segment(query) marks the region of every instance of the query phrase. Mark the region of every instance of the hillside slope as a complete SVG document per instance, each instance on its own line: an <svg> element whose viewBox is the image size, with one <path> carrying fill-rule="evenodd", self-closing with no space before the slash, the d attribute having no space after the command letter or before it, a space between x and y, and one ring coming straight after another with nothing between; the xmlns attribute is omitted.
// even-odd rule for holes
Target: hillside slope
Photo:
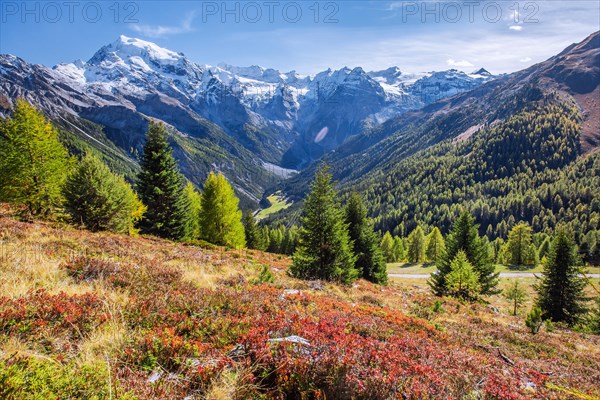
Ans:
<svg viewBox="0 0 600 400"><path fill-rule="evenodd" d="M464 305L446 298L441 309L427 293L397 283L383 288L361 281L351 287L295 280L285 275L288 259L256 252L198 248L152 238L97 234L42 223L28 224L0 217L0 396L11 399L29 399L34 393L48 397L146 399L183 398L372 398L461 398L465 396L500 399L541 398L594 398L598 393L600 337L564 331L542 332L532 339L519 318L501 315L482 305ZM273 283L259 283L266 280L263 264L273 276Z"/></svg>

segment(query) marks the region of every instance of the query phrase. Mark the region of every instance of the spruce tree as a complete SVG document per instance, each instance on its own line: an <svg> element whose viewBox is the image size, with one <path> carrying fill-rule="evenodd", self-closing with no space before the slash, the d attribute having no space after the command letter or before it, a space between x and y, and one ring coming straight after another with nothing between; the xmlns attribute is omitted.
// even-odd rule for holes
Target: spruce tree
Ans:
<svg viewBox="0 0 600 400"><path fill-rule="evenodd" d="M75 169L68 177L63 190L65 201L65 208L74 223L81 224L90 230L95 231L106 230L121 233L135 233L134 225L143 215L146 208L123 178L112 173L106 164L89 152L80 161Z"/></svg>
<svg viewBox="0 0 600 400"><path fill-rule="evenodd" d="M239 200L236 196L232 187L222 173L216 173L211 172L205 182L201 202L202 206L201 210L200 225L201 233L204 240L214 244L227 246L237 248L245 246L245 236L244 227L242 223L242 213L239 208Z"/></svg>
<svg viewBox="0 0 600 400"><path fill-rule="evenodd" d="M501 292L497 288L499 274L495 272L494 266L490 261L488 249L486 243L480 238L473 218L468 211L464 211L455 222L450 233L446 239L445 248L441 255L436 262L437 270L431 277L428 283L434 293L439 296L447 294L446 276L451 270L450 265L452 261L461 250L464 252L468 260L473 267L478 276L480 287L480 294L485 295L495 294Z"/></svg>
<svg viewBox="0 0 600 400"><path fill-rule="evenodd" d="M249 211L244 214L243 221L246 243L247 248L259 250L264 251L267 247L267 242L263 232L257 224L252 212Z"/></svg>
<svg viewBox="0 0 600 400"><path fill-rule="evenodd" d="M440 231L437 227L434 227L430 234L429 234L427 239L426 256L428 260L435 263L445 248L445 245L443 237Z"/></svg>
<svg viewBox="0 0 600 400"><path fill-rule="evenodd" d="M534 251L532 251L532 229L527 223L519 223L510 230L508 237L506 253L508 258L507 263L514 265L533 265L536 261L536 256Z"/></svg>
<svg viewBox="0 0 600 400"><path fill-rule="evenodd" d="M191 182L188 182L184 188L183 192L184 206L186 216L185 231L184 237L186 240L193 241L197 240L201 238L200 227L201 201L201 197Z"/></svg>
<svg viewBox="0 0 600 400"><path fill-rule="evenodd" d="M62 188L70 167L70 159L67 151L58 138L58 133L39 111L24 100L20 99L16 103L12 117L0 121L0 201L25 205L26 209L25 217L47 216L62 203Z"/></svg>
<svg viewBox="0 0 600 400"><path fill-rule="evenodd" d="M582 272L576 246L571 236L564 227L559 227L551 244L541 280L535 287L537 294L536 302L542 311L543 319L549 319L555 322L565 322L571 325L576 324L587 311L586 303L589 299L585 296L584 289L587 281L579 275Z"/></svg>
<svg viewBox="0 0 600 400"><path fill-rule="evenodd" d="M150 234L174 240L184 239L186 234L186 207L183 195L184 181L179 171L170 146L168 142L168 136L164 125L151 122L146 135L146 140L141 161L141 169L137 181L137 191L142 201L147 207L147 211L139 224L143 233Z"/></svg>
<svg viewBox="0 0 600 400"><path fill-rule="evenodd" d="M293 262L290 268L290 273L296 277L306 279L322 279L350 283L358 277L358 271L354 268L355 260L348 232L348 227L344 220L344 212L338 201L337 195L328 166L324 164L319 167L310 188L310 192L305 200L298 245L293 255Z"/></svg>
<svg viewBox="0 0 600 400"><path fill-rule="evenodd" d="M425 261L425 236L423 231L421 227L417 226L411 233L408 238L409 246L408 244L407 257L409 262L414 263L421 263Z"/></svg>
<svg viewBox="0 0 600 400"><path fill-rule="evenodd" d="M349 227L349 236L354 245L353 250L356 260L355 267L363 278L375 283L387 283L387 272L386 263L378 243L378 239L373 229L373 225L367 216L367 209L361 197L357 193L353 193L350 198L346 206L346 222Z"/></svg>

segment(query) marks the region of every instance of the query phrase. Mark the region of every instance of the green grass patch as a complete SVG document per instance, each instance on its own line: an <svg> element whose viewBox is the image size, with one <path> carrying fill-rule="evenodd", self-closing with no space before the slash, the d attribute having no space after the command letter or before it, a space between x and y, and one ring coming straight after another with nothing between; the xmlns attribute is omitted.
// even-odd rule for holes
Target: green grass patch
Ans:
<svg viewBox="0 0 600 400"><path fill-rule="evenodd" d="M388 273L405 274L429 274L437 270L437 268L434 263L426 263L422 264L403 262L398 263L391 263L387 264ZM543 269L542 265L532 266L522 266L504 265L496 264L496 272L507 273L513 272L516 273L541 273Z"/></svg>
<svg viewBox="0 0 600 400"><path fill-rule="evenodd" d="M260 212L256 215L257 219L264 219L273 214L289 207L293 204L292 203L288 203L286 199L277 192L277 193L271 195L266 198L270 202L270 206L264 209L260 210Z"/></svg>

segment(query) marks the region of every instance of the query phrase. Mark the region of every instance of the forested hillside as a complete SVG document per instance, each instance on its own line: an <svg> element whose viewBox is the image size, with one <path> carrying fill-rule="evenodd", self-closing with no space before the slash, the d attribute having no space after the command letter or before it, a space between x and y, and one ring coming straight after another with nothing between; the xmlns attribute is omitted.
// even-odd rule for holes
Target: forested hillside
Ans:
<svg viewBox="0 0 600 400"><path fill-rule="evenodd" d="M596 153L575 161L579 151L578 137L580 130L578 113L574 106L549 96L502 123L481 130L465 141L447 141L372 174L359 185L359 190L365 192L377 226L382 230L394 230L399 224L403 224L400 234L407 234L419 223L438 226L446 233L451 221L463 207L472 210L481 225L480 229L491 237L505 237L511 226L521 220L529 222L536 231L549 231L559 222L569 223L577 233L597 229L600 209L600 179L598 172L600 161ZM344 184L343 188L349 188L351 184Z"/></svg>

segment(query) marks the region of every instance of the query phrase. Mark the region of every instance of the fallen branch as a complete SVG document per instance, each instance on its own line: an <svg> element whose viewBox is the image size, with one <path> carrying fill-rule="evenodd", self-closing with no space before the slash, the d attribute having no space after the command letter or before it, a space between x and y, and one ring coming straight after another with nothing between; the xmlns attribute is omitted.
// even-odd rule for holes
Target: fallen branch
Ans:
<svg viewBox="0 0 600 400"><path fill-rule="evenodd" d="M514 366L515 365L514 361L513 361L505 355L504 355L500 349L499 347L498 349L498 353L501 358L507 363L512 366Z"/></svg>

